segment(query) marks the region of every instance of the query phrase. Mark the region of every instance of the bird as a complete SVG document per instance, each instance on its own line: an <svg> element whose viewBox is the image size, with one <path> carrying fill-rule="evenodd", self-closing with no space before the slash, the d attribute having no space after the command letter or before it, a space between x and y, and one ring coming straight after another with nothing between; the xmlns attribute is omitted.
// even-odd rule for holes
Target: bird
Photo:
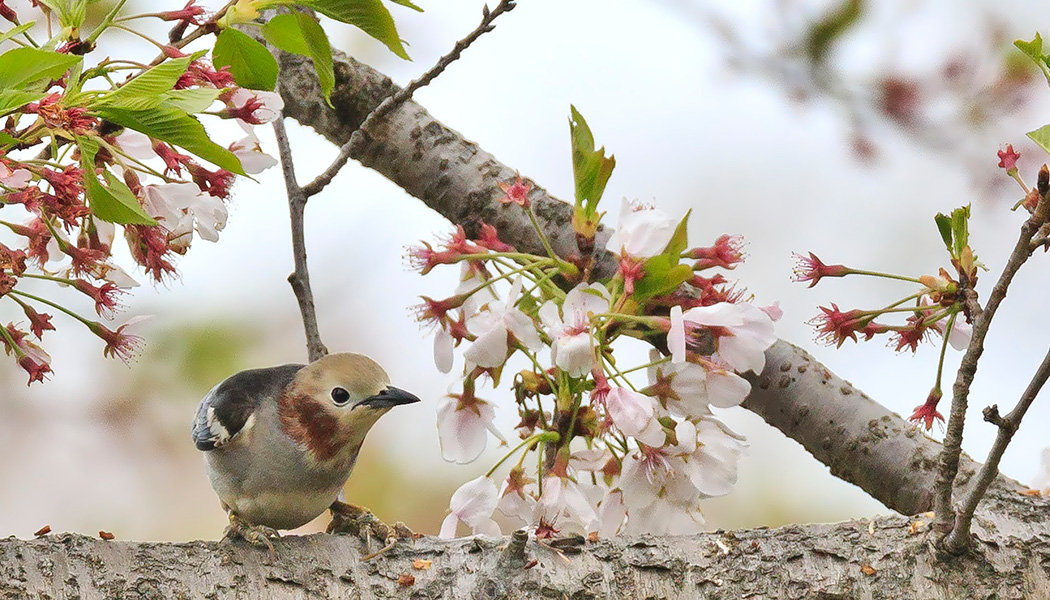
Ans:
<svg viewBox="0 0 1050 600"><path fill-rule="evenodd" d="M384 369L368 356L355 353L329 354L307 365L293 364L241 371L225 379L209 391L199 403L192 426L192 437L197 449L203 452L207 476L230 520L223 539L240 537L255 545L273 546L268 538L279 536L278 530L296 529L331 508L334 516L340 506L344 508L342 490L353 469L366 434L381 416L396 406L420 402L419 397L391 385Z"/></svg>

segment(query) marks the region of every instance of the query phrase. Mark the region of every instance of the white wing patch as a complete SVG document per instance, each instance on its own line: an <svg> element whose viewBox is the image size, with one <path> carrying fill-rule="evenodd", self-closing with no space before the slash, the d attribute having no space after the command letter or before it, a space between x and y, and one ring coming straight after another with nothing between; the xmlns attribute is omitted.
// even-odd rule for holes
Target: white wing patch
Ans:
<svg viewBox="0 0 1050 600"><path fill-rule="evenodd" d="M235 434L231 436L228 430L216 416L214 408L209 406L206 412L206 422L211 439L215 448L222 447L240 435L245 434L251 430L256 420L256 416L254 413L250 415L241 428Z"/></svg>
<svg viewBox="0 0 1050 600"><path fill-rule="evenodd" d="M226 444L230 439L229 433L225 426L215 416L215 411L213 407L209 406L206 412L206 423L214 445L216 448ZM250 420L254 418L253 414Z"/></svg>

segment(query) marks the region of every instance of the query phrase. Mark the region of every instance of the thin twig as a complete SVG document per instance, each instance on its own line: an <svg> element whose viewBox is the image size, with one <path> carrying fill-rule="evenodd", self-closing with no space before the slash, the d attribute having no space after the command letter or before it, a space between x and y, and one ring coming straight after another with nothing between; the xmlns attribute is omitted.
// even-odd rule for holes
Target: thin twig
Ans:
<svg viewBox="0 0 1050 600"><path fill-rule="evenodd" d="M221 8L210 17L207 22L203 23L188 35L171 42L171 46L180 50L188 45L195 40L211 33L216 33L215 22L224 16L228 9L236 4L236 0L229 0L226 5ZM162 52L149 64L150 67L157 66L169 57ZM179 26L178 22L171 28L173 32Z"/></svg>
<svg viewBox="0 0 1050 600"><path fill-rule="evenodd" d="M500 15L515 8L517 0L502 0L494 10L490 11L487 5L483 8L483 18L479 26L466 37L456 42L452 51L442 57L431 69L402 89L388 97L373 110L352 133L349 140L341 146L339 154L331 165L311 182L302 188L307 199L318 193L330 183L351 157L352 150L360 141L362 132L374 122L383 118L409 99L420 88L427 85L460 57L461 53L482 35L494 29L493 21Z"/></svg>
<svg viewBox="0 0 1050 600"><path fill-rule="evenodd" d="M997 409L988 419L991 407L986 410L986 419L998 425L998 433L987 459L978 475L978 480L965 499L962 507L956 516L955 525L944 541L944 547L950 551L969 545L971 523L978 504L991 483L998 474L998 468L1001 459L1014 434L1019 427L1023 417L1050 376L1050 352L1049 350L1030 383L1014 409L1005 417L999 417Z"/></svg>
<svg viewBox="0 0 1050 600"><path fill-rule="evenodd" d="M289 204L292 241L295 270L288 278L299 305L305 330L309 361L312 362L328 354L328 350L321 341L307 263L304 228L304 214L307 199L296 180L291 150L282 116L273 122Z"/></svg>
<svg viewBox="0 0 1050 600"><path fill-rule="evenodd" d="M934 486L935 529L942 534L942 548L951 553L959 553L969 545L969 535L952 535L949 542L948 536L956 524L956 515L952 506L952 489L957 474L969 391L977 369L978 362L984 350L984 343L992 318L1005 296L1014 276L1027 259L1031 256L1030 244L1038 229L1047 222L1048 206L1047 196L1042 196L1034 212L1022 226L1019 238L998 281L993 288L983 312L975 316L971 341L962 359L953 390L953 398L942 450L939 457L938 475Z"/></svg>

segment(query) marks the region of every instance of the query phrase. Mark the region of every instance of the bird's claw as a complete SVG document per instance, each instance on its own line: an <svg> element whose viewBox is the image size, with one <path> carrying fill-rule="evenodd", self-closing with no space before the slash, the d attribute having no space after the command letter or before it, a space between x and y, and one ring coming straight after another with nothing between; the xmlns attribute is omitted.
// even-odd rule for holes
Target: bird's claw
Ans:
<svg viewBox="0 0 1050 600"><path fill-rule="evenodd" d="M276 529L262 525L253 525L230 512L229 519L229 524L225 530L223 540L243 539L253 546L269 548L268 549L272 557L276 557L276 552L270 538L279 538L280 534Z"/></svg>
<svg viewBox="0 0 1050 600"><path fill-rule="evenodd" d="M354 535L370 546L371 539L375 538L384 540L384 547L377 551L364 556L362 560L370 560L388 551L394 547L398 540L408 540L417 539L421 535L414 532L401 522L396 522L392 525L388 525L379 519L368 509L336 500L330 507L332 519L326 530L329 533L340 533Z"/></svg>

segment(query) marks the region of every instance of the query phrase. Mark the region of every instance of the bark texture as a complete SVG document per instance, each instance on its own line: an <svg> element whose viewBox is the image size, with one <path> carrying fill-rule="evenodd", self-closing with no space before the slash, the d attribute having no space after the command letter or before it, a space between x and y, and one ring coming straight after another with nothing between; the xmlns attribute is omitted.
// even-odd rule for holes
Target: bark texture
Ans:
<svg viewBox="0 0 1050 600"><path fill-rule="evenodd" d="M976 523L977 550L971 555L941 560L932 553L927 537L929 518L883 517L871 520L670 537L643 536L584 543L573 552L560 553L521 535L496 539L483 537L446 541L430 538L401 542L392 550L366 563L359 559L368 549L353 536L319 534L276 540L276 555L243 543L210 542L164 543L106 541L73 534L50 535L36 540L0 539L0 598L146 599L151 598L269 599L363 599L396 597L425 599L530 598L586 599L701 598L947 599L968 598L1027 599L1050 598L1050 584L1046 567L1050 562L1050 505L1045 501L998 490L992 492L993 511L982 511Z"/></svg>
<svg viewBox="0 0 1050 600"><path fill-rule="evenodd" d="M742 405L804 446L815 458L829 467L833 475L856 485L888 507L902 514L911 515L933 510L933 493L941 444L925 435L918 429L833 373L802 349L780 339L766 353L767 366L760 376L748 375L753 390ZM974 484L981 465L964 453L960 458L959 475L955 482L955 496L962 497ZM1019 492L1025 488L1016 482L1000 475L990 485L1002 491Z"/></svg>

